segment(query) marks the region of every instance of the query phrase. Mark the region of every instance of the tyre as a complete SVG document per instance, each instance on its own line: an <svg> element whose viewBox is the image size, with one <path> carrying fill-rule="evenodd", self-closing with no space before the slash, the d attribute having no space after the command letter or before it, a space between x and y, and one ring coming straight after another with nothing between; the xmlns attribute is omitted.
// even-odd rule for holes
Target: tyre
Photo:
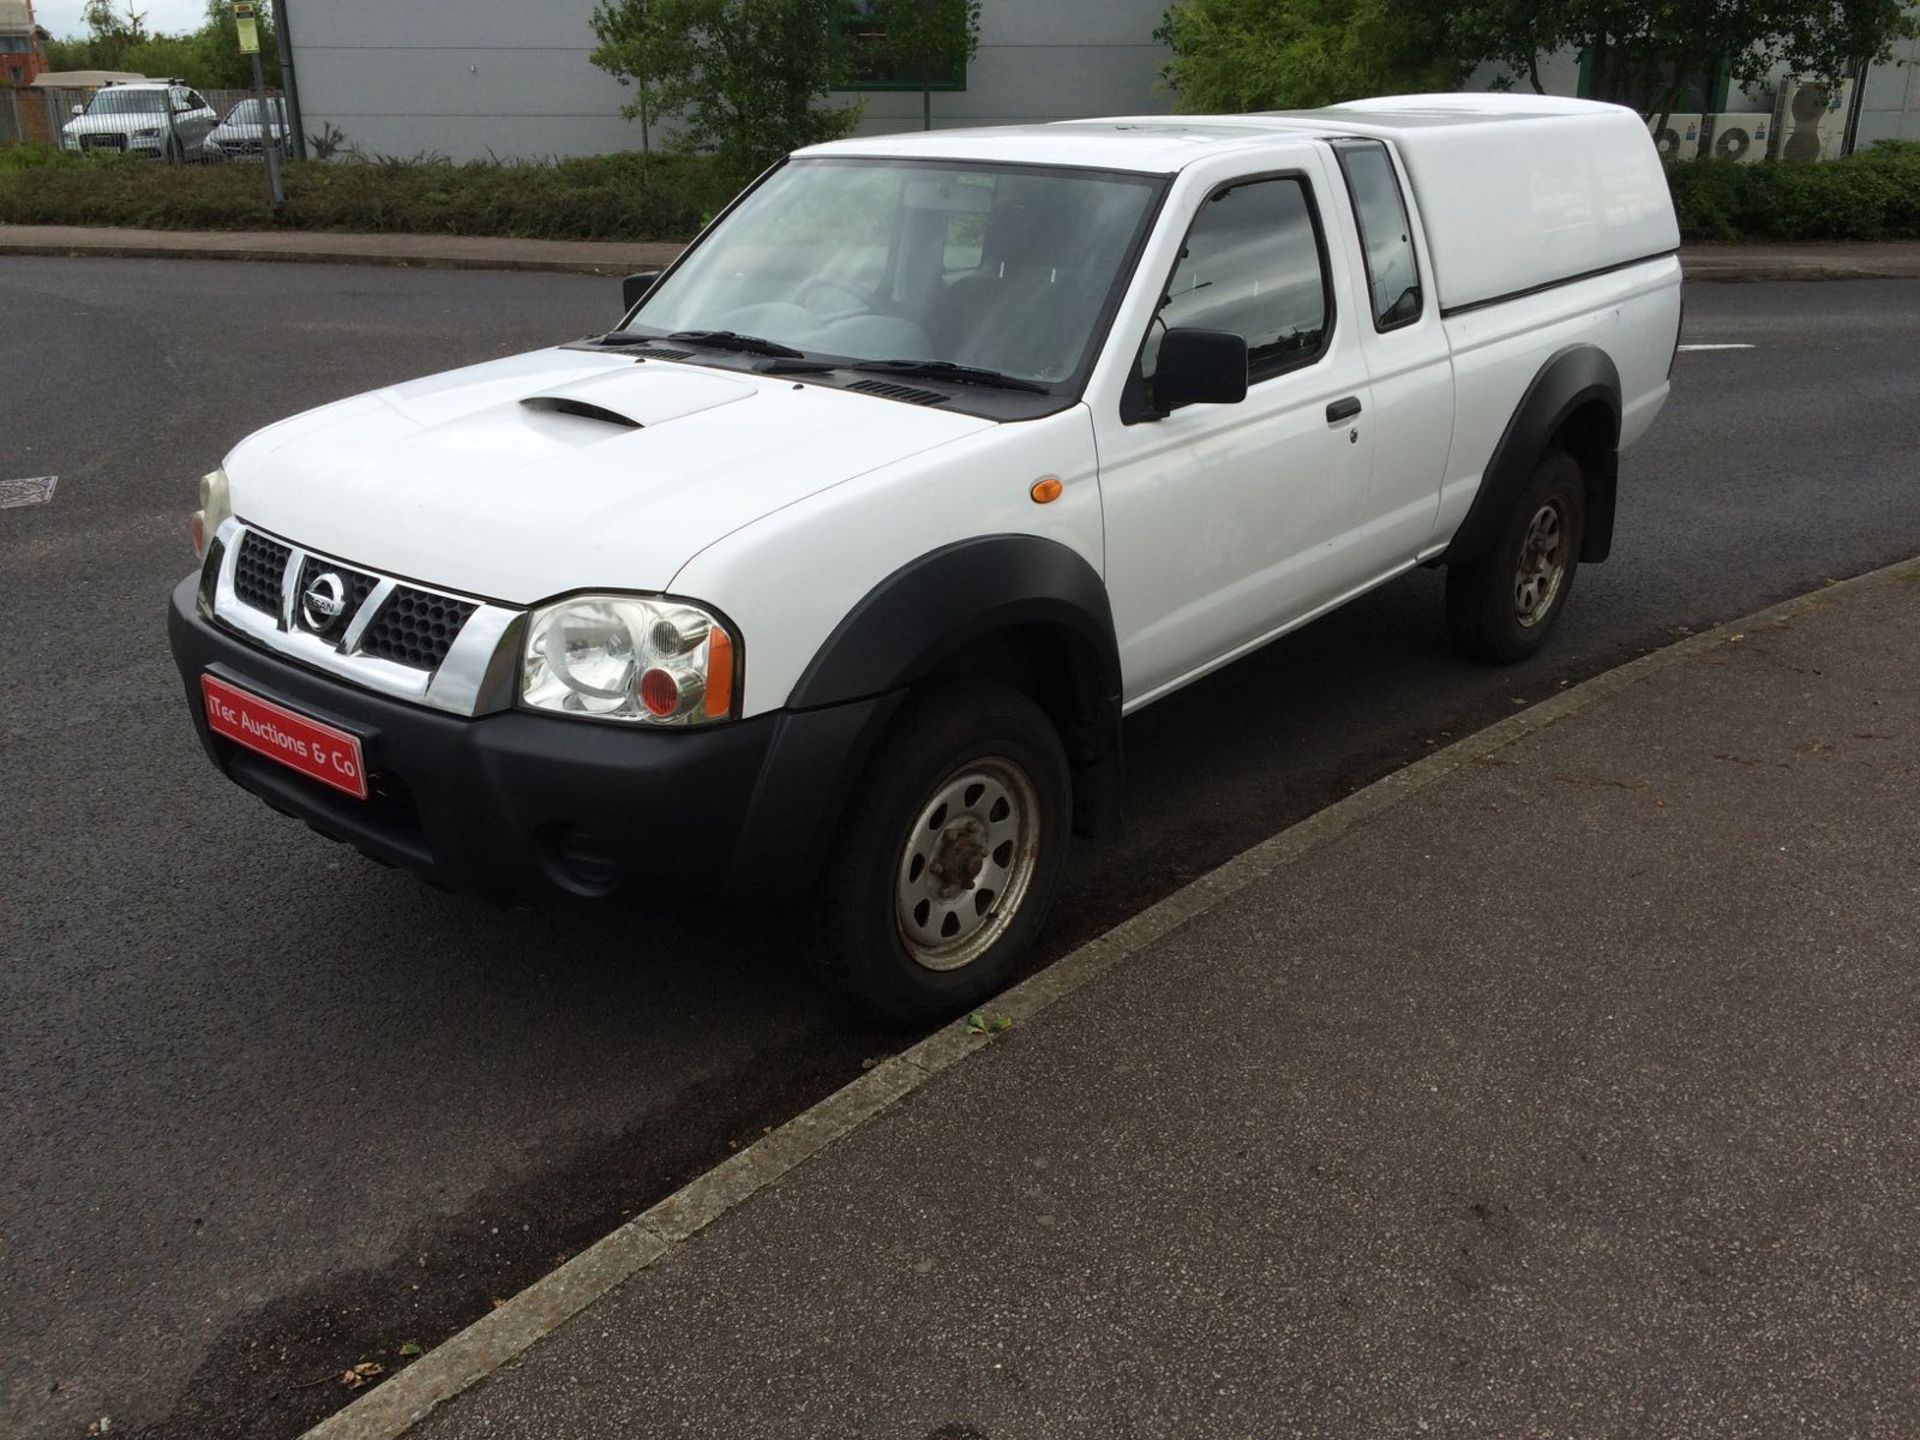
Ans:
<svg viewBox="0 0 1920 1440"><path fill-rule="evenodd" d="M1580 466L1570 455L1556 449L1543 454L1491 553L1478 561L1448 566L1446 589L1447 624L1455 646L1467 656L1494 663L1512 663L1526 658L1542 647L1566 604L1577 570L1584 519L1585 478Z"/></svg>
<svg viewBox="0 0 1920 1440"><path fill-rule="evenodd" d="M1071 824L1071 775L1058 733L1038 705L1012 688L968 686L915 695L874 756L841 828L824 886L825 919L816 961L828 983L870 1016L887 1024L920 1025L944 1019L984 1000L1003 986L1042 928L1064 862Z"/></svg>

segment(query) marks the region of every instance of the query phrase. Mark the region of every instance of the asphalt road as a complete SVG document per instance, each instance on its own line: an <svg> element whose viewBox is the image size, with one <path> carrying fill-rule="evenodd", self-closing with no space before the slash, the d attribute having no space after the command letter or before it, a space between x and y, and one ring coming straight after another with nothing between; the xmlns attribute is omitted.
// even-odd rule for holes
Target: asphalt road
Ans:
<svg viewBox="0 0 1920 1440"><path fill-rule="evenodd" d="M614 907L541 914L496 912L364 862L218 781L193 742L162 632L165 593L191 563L183 528L196 476L256 425L355 390L568 337L612 320L618 286L572 277L205 263L13 259L1 262L0 479L59 474L51 504L0 511L0 1178L0 1436L77 1436L104 1414L119 1434L287 1437L347 1398L333 1377L347 1364L433 1343L616 1222L834 1086L892 1043L813 994L791 951L797 916L674 918ZM1522 670L1481 670L1447 654L1436 573L1417 573L1128 722L1130 837L1075 861L1050 937L1058 952L1251 843L1440 742L1680 634L1920 550L1920 283L1882 282L1693 287L1687 339L1757 347L1681 355L1669 413L1624 464L1616 559L1585 572L1551 653Z"/></svg>

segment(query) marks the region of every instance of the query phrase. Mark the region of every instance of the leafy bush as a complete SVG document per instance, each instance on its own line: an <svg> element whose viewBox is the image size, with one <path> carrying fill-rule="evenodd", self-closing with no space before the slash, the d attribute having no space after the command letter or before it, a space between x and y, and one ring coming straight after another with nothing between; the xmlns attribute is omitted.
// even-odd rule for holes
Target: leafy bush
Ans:
<svg viewBox="0 0 1920 1440"><path fill-rule="evenodd" d="M1845 159L1819 163L1771 162L1741 165L1707 158L1671 164L1668 175L1685 241L1766 240L1796 242L1901 239L1920 239L1920 143L1882 143Z"/></svg>
<svg viewBox="0 0 1920 1440"><path fill-rule="evenodd" d="M485 235L561 239L681 240L689 237L750 177L717 157L660 152L582 157L543 163L376 157L286 167L286 224L312 230ZM1685 241L1819 241L1920 239L1920 143L1882 143L1844 160L1816 163L1771 162L1745 165L1706 159L1672 164L1667 171ZM126 156L76 154L43 147L0 148L0 223L110 225L166 229L261 230L273 224L260 166L242 164L178 167Z"/></svg>
<svg viewBox="0 0 1920 1440"><path fill-rule="evenodd" d="M107 163L120 157L94 152L89 155L82 155L48 146L0 146L0 172L60 166L85 166L94 162Z"/></svg>
<svg viewBox="0 0 1920 1440"><path fill-rule="evenodd" d="M684 240L733 195L738 181L714 160L696 156L619 154L540 163L380 157L286 166L286 224L299 229L482 235L564 239ZM133 157L86 157L43 148L0 149L0 223L106 225L169 229L237 230L270 228L273 222L259 165L168 166Z"/></svg>

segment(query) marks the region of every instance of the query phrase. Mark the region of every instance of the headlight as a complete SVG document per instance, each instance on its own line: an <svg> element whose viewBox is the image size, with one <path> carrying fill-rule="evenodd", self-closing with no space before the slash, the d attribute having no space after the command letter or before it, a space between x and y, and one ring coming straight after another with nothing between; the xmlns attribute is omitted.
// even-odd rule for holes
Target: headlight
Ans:
<svg viewBox="0 0 1920 1440"><path fill-rule="evenodd" d="M231 514L228 483L224 469L218 469L201 477L199 484L199 509L193 513L191 526L196 558L204 559L209 541L222 524Z"/></svg>
<svg viewBox="0 0 1920 1440"><path fill-rule="evenodd" d="M732 714L738 653L737 642L721 622L701 608L678 601L617 595L591 595L571 598L534 611L529 627L521 679L521 702L532 709L645 724L688 726L725 720Z"/></svg>
<svg viewBox="0 0 1920 1440"><path fill-rule="evenodd" d="M134 138L141 139L158 138L161 128L156 126L140 129L134 132Z"/></svg>

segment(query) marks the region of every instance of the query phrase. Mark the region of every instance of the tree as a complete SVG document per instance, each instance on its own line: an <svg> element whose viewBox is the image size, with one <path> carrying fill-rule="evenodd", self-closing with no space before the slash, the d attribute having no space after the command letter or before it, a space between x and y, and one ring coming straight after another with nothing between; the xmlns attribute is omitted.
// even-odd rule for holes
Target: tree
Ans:
<svg viewBox="0 0 1920 1440"><path fill-rule="evenodd" d="M692 62L682 29L673 23L680 7L671 0L599 0L591 20L599 44L590 56L592 62L635 90L635 99L622 107L622 115L640 122L642 156L650 153L651 123L658 114L660 96L680 83Z"/></svg>
<svg viewBox="0 0 1920 1440"><path fill-rule="evenodd" d="M205 21L197 30L178 34L148 33L144 15L128 5L117 9L113 0L89 0L82 14L88 28L86 36L47 42L48 67L57 70L103 69L129 71L156 77L178 76L193 86L210 89L242 89L251 87L250 61L239 53L231 0L207 0ZM264 74L270 87L279 85L279 60L268 7L262 5L257 16Z"/></svg>
<svg viewBox="0 0 1920 1440"><path fill-rule="evenodd" d="M885 57L896 77L920 81L923 104L923 129L931 129L931 93L935 81L957 73L977 55L981 0L876 0L867 13L880 24Z"/></svg>
<svg viewBox="0 0 1920 1440"><path fill-rule="evenodd" d="M1887 59L1896 41L1916 33L1915 21L1902 0L1537 0L1470 0L1452 9L1447 25L1449 48L1470 64L1486 60L1506 65L1539 89L1538 57L1568 47L1587 56L1599 97L1630 104L1663 122L1685 88L1725 64L1734 80L1749 86L1763 84L1778 70L1836 80L1856 68Z"/></svg>
<svg viewBox="0 0 1920 1440"><path fill-rule="evenodd" d="M89 68L125 69L124 59L131 49L147 40L144 12L136 12L129 0L123 13L115 7L113 0L86 0L81 14L88 31L88 41L93 62Z"/></svg>
<svg viewBox="0 0 1920 1440"><path fill-rule="evenodd" d="M1400 0L1175 0L1154 35L1173 52L1161 75L1183 112L1218 113L1319 106L1370 95L1452 88L1463 80L1469 67L1446 53L1444 16L1437 7Z"/></svg>
<svg viewBox="0 0 1920 1440"><path fill-rule="evenodd" d="M186 38L190 44L192 73L189 77L194 83L214 88L251 88L251 61L239 52L232 0L207 0L203 25ZM256 25L264 76L268 87L278 87L281 79L279 54L273 26L273 6L262 3L256 5Z"/></svg>
<svg viewBox="0 0 1920 1440"><path fill-rule="evenodd" d="M646 75L646 101L653 115L678 114L685 122L678 144L717 156L743 180L790 150L848 134L859 116L857 107L831 108L820 103L847 75L846 0L605 0L609 37L595 53L596 62L633 82Z"/></svg>

